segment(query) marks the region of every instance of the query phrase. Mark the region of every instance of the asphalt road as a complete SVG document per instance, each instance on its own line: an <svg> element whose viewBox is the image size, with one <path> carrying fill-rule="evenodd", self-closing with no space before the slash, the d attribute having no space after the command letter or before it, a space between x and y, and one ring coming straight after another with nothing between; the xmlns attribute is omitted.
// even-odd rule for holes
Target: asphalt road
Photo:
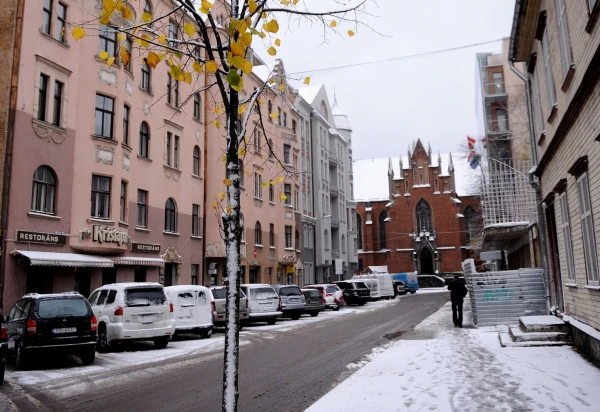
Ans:
<svg viewBox="0 0 600 412"><path fill-rule="evenodd" d="M378 310L365 311L360 307L354 315L334 318L288 331L260 331L253 326L256 331L246 338L240 350L239 411L302 411L351 373L346 366L359 361L374 348L398 338L437 310L448 301L447 293L407 296ZM192 359L187 358L171 359L150 365L124 367L115 371L97 373L56 382L46 387L29 386L5 388L13 393L6 393L20 410L71 411L142 411L146 412L185 411L221 411L222 354L220 350Z"/></svg>

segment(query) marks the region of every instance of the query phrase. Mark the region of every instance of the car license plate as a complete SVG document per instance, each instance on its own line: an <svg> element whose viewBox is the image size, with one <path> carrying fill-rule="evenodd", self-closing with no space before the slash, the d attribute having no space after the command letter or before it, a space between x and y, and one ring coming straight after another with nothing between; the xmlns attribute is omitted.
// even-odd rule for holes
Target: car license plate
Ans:
<svg viewBox="0 0 600 412"><path fill-rule="evenodd" d="M67 328L56 328L52 329L52 332L55 334L69 333L73 333L77 331L77 328L75 327L71 327Z"/></svg>
<svg viewBox="0 0 600 412"><path fill-rule="evenodd" d="M296 298L292 298L291 297L290 302L295 303L299 302L301 300Z"/></svg>
<svg viewBox="0 0 600 412"><path fill-rule="evenodd" d="M153 323L155 319L154 315L148 315L144 316L141 316L141 320L143 324L146 324Z"/></svg>

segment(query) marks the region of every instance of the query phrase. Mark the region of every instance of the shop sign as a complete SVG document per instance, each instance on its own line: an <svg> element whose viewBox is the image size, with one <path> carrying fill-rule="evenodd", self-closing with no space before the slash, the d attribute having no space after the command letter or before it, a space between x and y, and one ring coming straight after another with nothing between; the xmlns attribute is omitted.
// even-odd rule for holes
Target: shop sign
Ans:
<svg viewBox="0 0 600 412"><path fill-rule="evenodd" d="M282 261L285 262L296 262L296 256L294 255L284 255Z"/></svg>
<svg viewBox="0 0 600 412"><path fill-rule="evenodd" d="M131 243L130 236L129 238L128 233L122 230L114 228L110 228L106 226L98 225L93 225L93 231L91 232L87 229L80 231L80 240L92 239L93 241L101 243L116 243L119 247L123 244L127 244Z"/></svg>
<svg viewBox="0 0 600 412"><path fill-rule="evenodd" d="M149 244L131 242L131 251L133 252L144 253L159 253L160 251L160 245L158 244Z"/></svg>
<svg viewBox="0 0 600 412"><path fill-rule="evenodd" d="M66 245L67 236L63 234L56 234L35 232L16 230L16 241L19 242L38 243L43 244L62 245Z"/></svg>
<svg viewBox="0 0 600 412"><path fill-rule="evenodd" d="M295 266L293 265L288 265L286 269L286 273L291 274L293 274L295 271Z"/></svg>

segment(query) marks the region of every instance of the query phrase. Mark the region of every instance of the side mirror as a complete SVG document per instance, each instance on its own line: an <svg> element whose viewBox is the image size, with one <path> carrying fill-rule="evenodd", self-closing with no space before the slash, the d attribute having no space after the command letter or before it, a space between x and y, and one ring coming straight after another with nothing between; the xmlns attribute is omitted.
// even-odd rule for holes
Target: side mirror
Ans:
<svg viewBox="0 0 600 412"><path fill-rule="evenodd" d="M9 316L8 315L4 317L3 316L3 321L5 322L9 322L10 320Z"/></svg>

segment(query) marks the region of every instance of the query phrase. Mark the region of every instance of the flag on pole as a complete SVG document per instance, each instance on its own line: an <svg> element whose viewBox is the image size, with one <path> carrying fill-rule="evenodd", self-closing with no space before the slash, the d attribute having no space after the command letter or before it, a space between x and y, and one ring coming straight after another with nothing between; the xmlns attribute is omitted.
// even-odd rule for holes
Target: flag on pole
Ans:
<svg viewBox="0 0 600 412"><path fill-rule="evenodd" d="M481 155L475 154L472 156L470 155L469 157L471 158L469 162L470 165L472 169L476 169L478 167Z"/></svg>
<svg viewBox="0 0 600 412"><path fill-rule="evenodd" d="M467 136L468 144L469 149L473 150L474 148L475 142L476 144L476 139L473 138L469 136Z"/></svg>
<svg viewBox="0 0 600 412"><path fill-rule="evenodd" d="M481 140L481 141L483 148L487 148L487 141L486 137L483 137Z"/></svg>

